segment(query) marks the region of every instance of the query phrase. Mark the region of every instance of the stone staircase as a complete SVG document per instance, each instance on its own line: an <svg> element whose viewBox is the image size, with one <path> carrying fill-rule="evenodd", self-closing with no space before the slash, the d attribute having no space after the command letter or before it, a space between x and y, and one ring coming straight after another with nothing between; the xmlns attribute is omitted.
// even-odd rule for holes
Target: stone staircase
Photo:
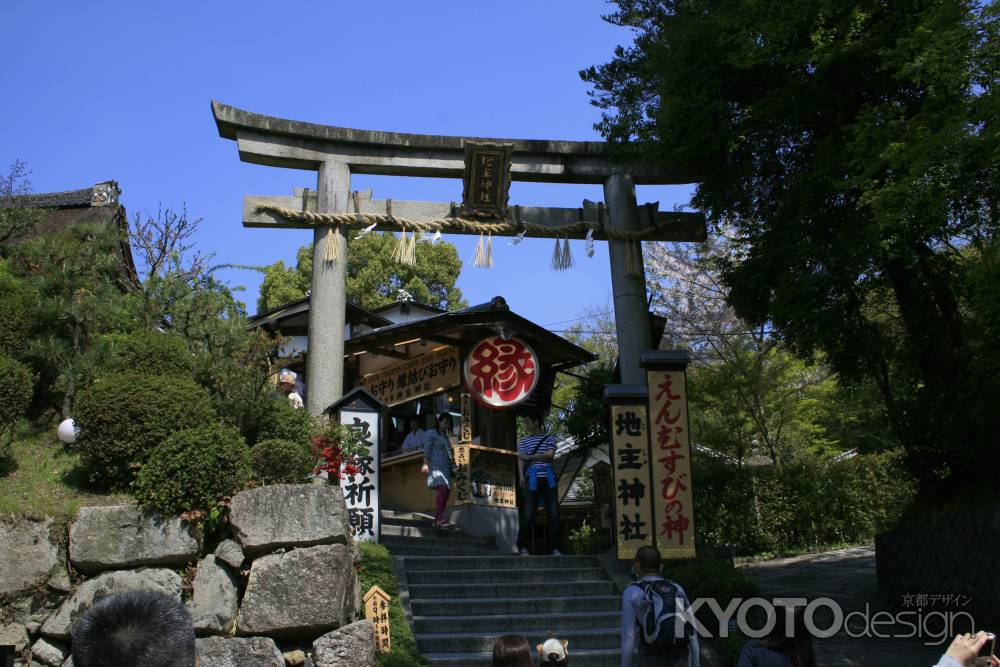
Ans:
<svg viewBox="0 0 1000 667"><path fill-rule="evenodd" d="M423 515L383 512L383 541L394 557L401 587L412 616L418 648L432 667L489 667L495 639L504 634L523 634L533 647L551 636L567 639L573 666L616 667L620 662L620 593L595 556L518 556L498 553L487 541L455 531L433 531Z"/></svg>

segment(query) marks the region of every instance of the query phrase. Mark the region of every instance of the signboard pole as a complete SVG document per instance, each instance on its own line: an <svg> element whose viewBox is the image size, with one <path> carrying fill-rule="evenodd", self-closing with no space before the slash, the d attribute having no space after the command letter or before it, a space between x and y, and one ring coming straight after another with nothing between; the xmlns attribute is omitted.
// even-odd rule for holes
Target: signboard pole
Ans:
<svg viewBox="0 0 1000 667"><path fill-rule="evenodd" d="M655 491L652 479L652 470L648 432L647 401L647 391L644 385L607 385L604 396L610 412L611 450L610 454L614 502L615 538L617 558L623 561L633 560L639 547L655 544L655 526L653 520L653 498Z"/></svg>
<svg viewBox="0 0 1000 667"><path fill-rule="evenodd" d="M687 350L645 351L641 356L641 364L646 372L648 398L649 436L654 489L653 518L658 549L664 558L691 558L695 556L695 526L690 437L686 384L686 368L689 362Z"/></svg>

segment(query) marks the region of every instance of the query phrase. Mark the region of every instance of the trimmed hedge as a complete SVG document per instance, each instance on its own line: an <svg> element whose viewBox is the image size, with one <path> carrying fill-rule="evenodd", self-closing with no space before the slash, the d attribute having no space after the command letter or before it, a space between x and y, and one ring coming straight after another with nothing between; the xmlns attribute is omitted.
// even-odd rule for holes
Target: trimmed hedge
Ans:
<svg viewBox="0 0 1000 667"><path fill-rule="evenodd" d="M303 483L307 475L314 469L315 459L307 442L272 439L259 441L250 450L250 461L254 478L263 484Z"/></svg>
<svg viewBox="0 0 1000 667"><path fill-rule="evenodd" d="M81 433L76 447L81 456L81 463L91 481L121 490L132 482L138 469L146 462L151 451L176 432L213 423L216 418L209 394L192 380L176 377L159 377L135 375L123 375L99 380L80 392L77 398L74 417Z"/></svg>
<svg viewBox="0 0 1000 667"><path fill-rule="evenodd" d="M230 496L243 488L250 475L249 450L237 429L215 425L209 425L177 432L151 451L145 464L139 472L132 486L135 497L142 504L164 514L171 514L189 511L208 512L224 498Z"/></svg>
<svg viewBox="0 0 1000 667"><path fill-rule="evenodd" d="M870 542L876 533L894 524L915 492L917 483L906 470L899 453L860 455L841 462L800 462L784 466L736 467L710 460L696 459L694 472L695 510L699 539L713 546L729 549L735 556L786 552L838 544Z"/></svg>
<svg viewBox="0 0 1000 667"><path fill-rule="evenodd" d="M192 377L195 367L194 358L188 349L186 342L179 336L153 331L144 330L123 334L112 334L105 337L110 346L110 359L108 365L110 371L150 375Z"/></svg>

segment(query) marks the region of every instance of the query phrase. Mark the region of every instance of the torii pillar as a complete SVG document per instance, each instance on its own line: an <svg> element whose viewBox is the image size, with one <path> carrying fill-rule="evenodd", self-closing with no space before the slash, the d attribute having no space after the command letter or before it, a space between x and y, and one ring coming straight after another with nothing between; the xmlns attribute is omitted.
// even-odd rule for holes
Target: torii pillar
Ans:
<svg viewBox="0 0 1000 667"><path fill-rule="evenodd" d="M309 412L319 414L343 395L347 241L343 225L316 224L288 216L288 212L375 214L389 220L434 221L456 215L449 202L392 201L390 213L388 202L350 195L351 172L378 175L459 178L466 177L466 144L489 141L512 150L509 179L539 182L603 184L607 208L587 201L581 208L516 207L516 221L536 226L529 236L583 239L585 234L573 224L588 222L597 240L608 240L621 376L624 384L643 384L644 376L639 354L651 347L648 305L641 252L636 263L627 258L637 251L638 241L609 238L608 227L632 231L640 229L652 230L645 240L674 241L702 241L706 235L705 218L698 213L660 212L654 204L637 207L635 184L680 184L697 180L672 165L623 165L612 158L610 146L604 142L488 139L369 131L315 124L255 114L213 101L212 107L219 135L237 142L241 160L262 165L318 171L317 197L244 197L243 225L250 227L314 228L314 243L307 371ZM376 225L376 231L400 229L387 222ZM480 233L475 230L449 230L449 233ZM329 242L338 244L334 253L328 253ZM284 215L266 207L281 208Z"/></svg>

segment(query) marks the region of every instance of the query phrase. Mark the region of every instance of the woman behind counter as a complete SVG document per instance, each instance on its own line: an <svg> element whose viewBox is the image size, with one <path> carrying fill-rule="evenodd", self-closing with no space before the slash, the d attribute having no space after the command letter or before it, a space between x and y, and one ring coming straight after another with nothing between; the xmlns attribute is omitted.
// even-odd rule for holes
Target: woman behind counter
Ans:
<svg viewBox="0 0 1000 667"><path fill-rule="evenodd" d="M453 427L453 418L448 412L443 412L437 417L436 428L424 432L423 442L424 462L421 471L428 475L427 487L436 489L436 510L435 519L432 526L439 529L445 522L445 509L451 490L451 481L454 464L451 444L449 435Z"/></svg>

